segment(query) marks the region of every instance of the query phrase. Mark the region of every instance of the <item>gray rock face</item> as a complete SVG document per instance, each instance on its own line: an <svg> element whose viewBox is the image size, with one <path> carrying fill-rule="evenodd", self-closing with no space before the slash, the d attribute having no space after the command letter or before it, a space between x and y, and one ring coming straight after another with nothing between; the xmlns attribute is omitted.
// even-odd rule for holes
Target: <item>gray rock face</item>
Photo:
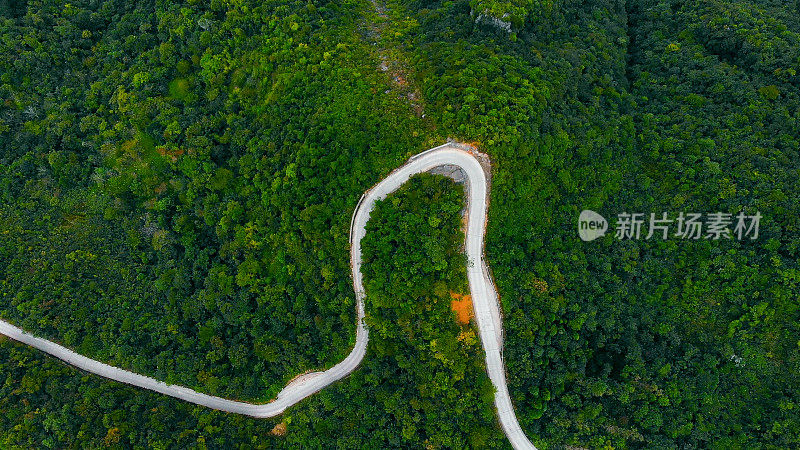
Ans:
<svg viewBox="0 0 800 450"><path fill-rule="evenodd" d="M482 12L484 13L479 13L475 19L476 23L481 23L491 25L504 31L510 34L511 30L511 21L503 20L508 18L508 13L504 14L501 18L494 17L487 11ZM472 15L475 16L475 12L473 9Z"/></svg>
<svg viewBox="0 0 800 450"><path fill-rule="evenodd" d="M466 176L461 167L456 165L446 164L434 168L429 171L430 173L445 176L453 180L457 183L462 183L466 180Z"/></svg>

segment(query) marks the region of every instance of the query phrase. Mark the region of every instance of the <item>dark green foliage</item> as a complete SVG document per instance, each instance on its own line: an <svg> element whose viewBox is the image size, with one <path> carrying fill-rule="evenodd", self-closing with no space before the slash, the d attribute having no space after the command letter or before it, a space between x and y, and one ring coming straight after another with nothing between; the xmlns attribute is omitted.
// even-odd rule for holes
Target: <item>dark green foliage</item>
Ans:
<svg viewBox="0 0 800 450"><path fill-rule="evenodd" d="M3 19L0 94L3 100L0 185L2 227L2 254L3 318L113 364L218 395L268 400L296 373L332 365L348 353L356 319L347 256L349 214L364 189L399 163L421 140L404 131L419 127L409 109L389 95L374 97L383 82L365 58L366 46L352 30L356 12L335 4L196 3L182 6L167 2L72 2L68 6L46 0L15 21Z"/></svg>
<svg viewBox="0 0 800 450"><path fill-rule="evenodd" d="M523 427L542 445L678 447L795 447L800 437L795 410L800 399L796 218L797 214L798 78L797 12L771 3L643 2L561 2L544 21L531 23L511 36L473 24L465 3L419 4L420 26L415 40L423 88L436 103L434 115L462 138L479 140L493 157L495 168L487 252L503 298L507 331L506 357L512 392ZM584 207L611 216L621 212L761 212L766 218L756 242L617 241L611 236L593 243L580 242L574 230L578 214Z"/></svg>
<svg viewBox="0 0 800 450"><path fill-rule="evenodd" d="M6 364L0 384L0 446L94 448L111 445L152 447L162 445L239 448L312 447L363 448L408 447L507 448L493 411L493 389L486 374L480 344L471 326L458 326L450 309L450 291L466 292L465 260L460 251L464 236L459 231L463 196L460 189L438 176L417 177L375 209L363 246L368 280L368 319L372 333L366 358L356 373L310 398L277 419L255 420L210 410L87 375L34 351L0 337L0 355ZM269 436L270 430L281 420L288 425L286 437ZM426 263L435 261L436 270L426 269Z"/></svg>
<svg viewBox="0 0 800 450"><path fill-rule="evenodd" d="M379 38L368 38L371 2L123 2L32 0L0 4L0 277L4 318L105 361L221 395L268 400L291 375L328 366L346 355L354 332L353 297L348 268L347 231L352 210L362 192L411 154L451 137L474 142L492 158L493 174L486 253L503 301L508 380L521 425L538 446L780 448L800 447L800 374L797 198L800 104L800 9L778 0L487 2L389 1ZM31 351L4 343L2 445L98 447L109 441L145 446L162 441L190 447L202 436L209 446L347 447L505 445L496 428L479 349L454 345L459 332L442 300L444 291L465 289L456 225L461 200L454 190L427 176L380 206L364 246L373 264L365 265L372 341L364 367L287 413L289 435L279 439L265 436L277 422L230 417L76 373ZM762 212L762 229L757 241L617 240L612 236L584 244L574 230L581 209L596 210L609 217L625 212ZM391 76L376 69L388 53L419 97L419 112L399 98ZM475 8L511 14L512 34L475 21ZM443 360L429 346L441 341Z"/></svg>
<svg viewBox="0 0 800 450"><path fill-rule="evenodd" d="M363 246L367 320L370 330L369 349L361 367L343 383L332 386L311 402L324 404L324 414L310 416L302 405L289 414L293 433L287 436L287 442L297 446L316 444L341 448L425 447L436 448L504 448L508 446L495 416L493 406L494 390L487 376L480 342L471 326L459 326L450 307L450 292L467 293L466 274L460 211L464 206L462 190L444 177L427 175L413 178L396 193L377 205L368 224Z"/></svg>
<svg viewBox="0 0 800 450"><path fill-rule="evenodd" d="M15 18L24 15L27 7L27 0L0 0L0 17Z"/></svg>

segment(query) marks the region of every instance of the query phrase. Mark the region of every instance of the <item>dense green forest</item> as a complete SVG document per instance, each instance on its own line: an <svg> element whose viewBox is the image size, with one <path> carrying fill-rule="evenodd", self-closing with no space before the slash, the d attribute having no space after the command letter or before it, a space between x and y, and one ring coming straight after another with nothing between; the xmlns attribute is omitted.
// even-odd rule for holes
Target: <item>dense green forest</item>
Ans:
<svg viewBox="0 0 800 450"><path fill-rule="evenodd" d="M406 108L389 94L375 99L373 92L382 81L369 63L346 6L298 4L250 6L216 2L191 9L170 3L88 2L84 10L63 9L55 2L46 2L17 22L4 21L3 81L4 117L2 208L2 247L4 316L23 327L117 365L216 394L242 398L271 398L294 374L334 364L347 353L355 331L354 300L347 256L348 215L362 191L421 144L400 130L418 127L415 115L397 114L397 125L375 113Z"/></svg>
<svg viewBox="0 0 800 450"><path fill-rule="evenodd" d="M473 142L493 159L487 252L503 305L509 387L522 427L538 447L647 447L794 448L800 446L800 298L797 233L800 126L800 6L775 0L403 1L304 2L287 0L139 1L0 0L0 318L103 361L218 396L267 401L295 374L331 366L349 351L356 327L346 244L350 216L361 193L410 155L451 138ZM7 447L191 446L232 447L503 447L507 444L496 422L480 349L449 311L449 292L467 293L458 231L461 188L436 177L420 177L378 207L365 240L367 312L373 338L363 364L353 375L308 399L279 418L261 421L223 414L93 377L0 338L0 443ZM578 213L587 208L609 217L625 212L760 212L764 218L756 241L616 240L612 233L595 242L581 242L575 232ZM484 12L511 22L510 32L475 18ZM269 434L281 422L286 436Z"/></svg>
<svg viewBox="0 0 800 450"><path fill-rule="evenodd" d="M796 409L800 394L800 356L797 269L797 172L800 49L797 10L778 3L736 2L563 2L509 35L489 29L474 30L465 5L420 3L415 45L423 84L440 122L488 148L496 163L487 251L502 297L507 329L506 362L518 415L529 433L552 445L672 447L796 447L800 441L800 426ZM574 231L578 212L586 207L610 216L625 211L761 212L766 218L757 242L616 241L612 235L590 245L578 241ZM443 22L460 24L445 30Z"/></svg>
<svg viewBox="0 0 800 450"><path fill-rule="evenodd" d="M493 407L493 388L486 374L480 344L471 325L458 325L450 308L451 292L466 292L466 277L460 228L463 193L442 177L420 176L376 207L363 245L365 267L369 278L368 321L372 332L367 355L359 369L343 381L325 389L276 419L257 420L218 412L87 375L18 344L4 343L0 348L5 363L0 394L0 446L28 448L34 446L85 448L108 446L174 447L299 448L457 447L504 448L509 447L496 423ZM287 434L277 437L272 431L281 422ZM434 268L427 264L432 260L439 262Z"/></svg>

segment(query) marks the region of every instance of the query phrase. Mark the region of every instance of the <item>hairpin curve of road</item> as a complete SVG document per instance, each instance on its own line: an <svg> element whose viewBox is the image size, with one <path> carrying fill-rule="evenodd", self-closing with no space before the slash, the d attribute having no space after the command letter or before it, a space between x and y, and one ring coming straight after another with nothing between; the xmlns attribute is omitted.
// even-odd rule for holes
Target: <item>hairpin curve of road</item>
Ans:
<svg viewBox="0 0 800 450"><path fill-rule="evenodd" d="M299 376L286 385L274 401L264 404L255 404L231 400L200 393L182 386L172 385L88 358L55 343L32 335L0 319L0 334L40 350L80 369L119 382L145 389L218 410L260 418L273 417L354 371L365 356L368 340L368 331L364 321L364 301L365 295L360 268L362 263L361 240L366 232L365 228L376 201L383 199L403 185L411 176L442 166L457 166L466 176L467 203L466 250L468 261L468 280L481 341L484 349L488 375L495 388L495 404L502 429L515 449L535 449L522 430L515 415L507 387L502 354L502 322L497 293L489 275L483 254L484 237L488 204L488 181L484 170L471 147L455 143L447 143L415 155L361 196L352 218L350 232L350 252L353 283L356 297L357 323L356 341L353 349L345 359L327 370Z"/></svg>

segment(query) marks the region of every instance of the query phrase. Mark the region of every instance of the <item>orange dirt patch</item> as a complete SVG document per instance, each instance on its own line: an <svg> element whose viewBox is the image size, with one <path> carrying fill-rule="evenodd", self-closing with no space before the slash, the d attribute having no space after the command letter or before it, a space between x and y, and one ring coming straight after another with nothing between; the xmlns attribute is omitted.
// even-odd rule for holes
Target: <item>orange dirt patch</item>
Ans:
<svg viewBox="0 0 800 450"><path fill-rule="evenodd" d="M282 423L277 424L270 432L271 435L278 436L282 436L286 435L287 431L287 424L284 422L280 422Z"/></svg>
<svg viewBox="0 0 800 450"><path fill-rule="evenodd" d="M186 151L183 149L170 149L164 146L160 146L156 148L156 149L159 154L163 157L169 157L172 162L176 162L179 156L183 155Z"/></svg>
<svg viewBox="0 0 800 450"><path fill-rule="evenodd" d="M461 143L464 144L470 147L472 147L473 150L478 151L478 149L483 148L483 144L479 141L466 141Z"/></svg>
<svg viewBox="0 0 800 450"><path fill-rule="evenodd" d="M458 323L466 326L474 316L472 301L470 295L460 295L451 291L451 309L455 312Z"/></svg>

